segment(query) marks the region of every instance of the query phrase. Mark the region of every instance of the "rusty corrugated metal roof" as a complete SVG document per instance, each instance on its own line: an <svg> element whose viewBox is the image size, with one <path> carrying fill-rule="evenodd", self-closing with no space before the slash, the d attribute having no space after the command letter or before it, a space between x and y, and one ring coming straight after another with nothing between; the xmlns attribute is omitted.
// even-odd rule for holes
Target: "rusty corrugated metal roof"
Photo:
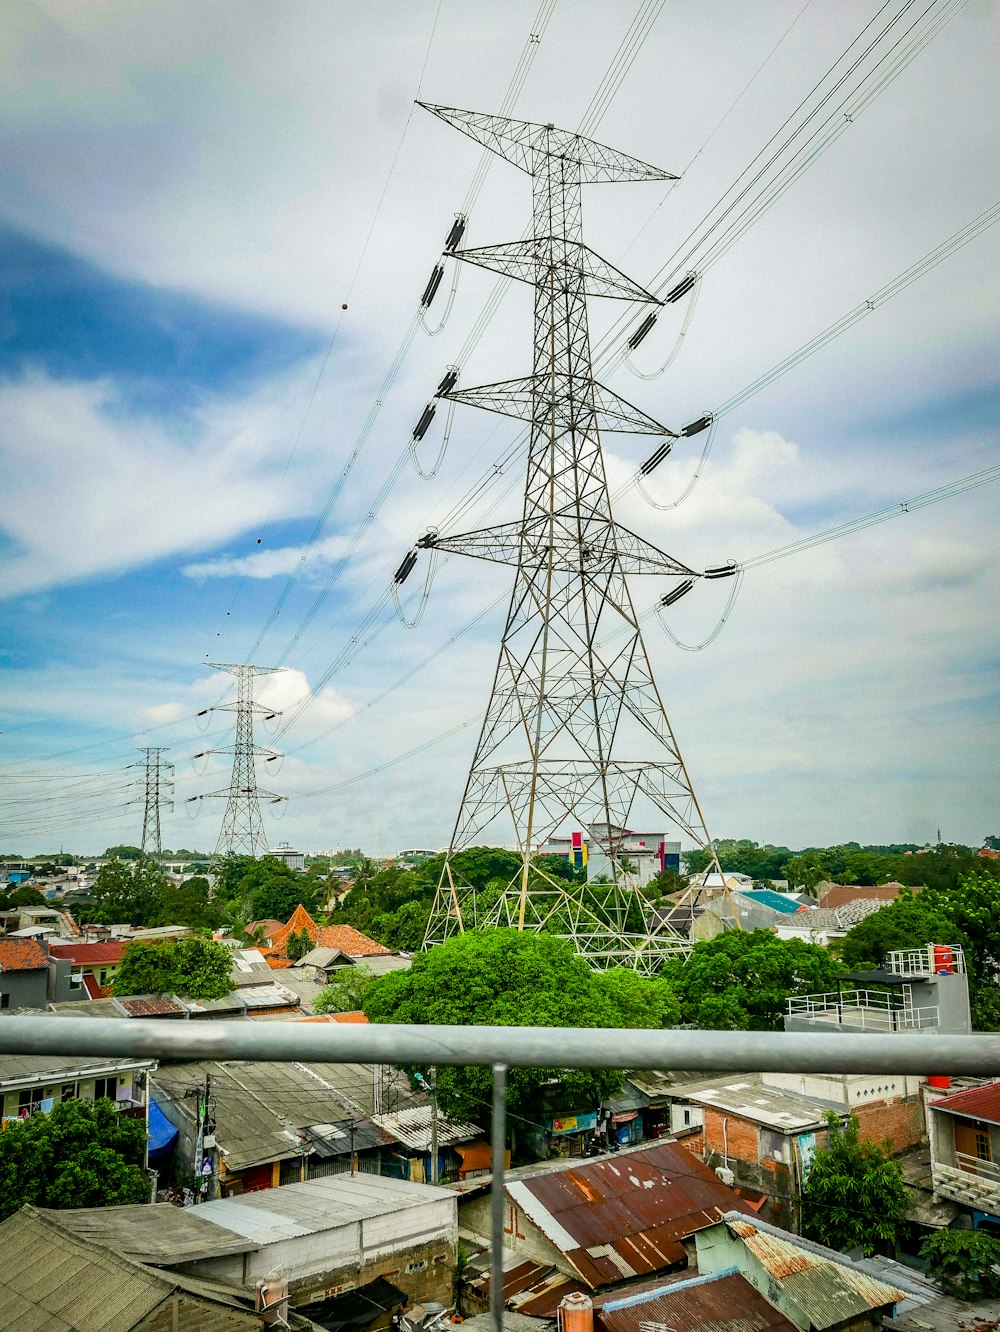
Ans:
<svg viewBox="0 0 1000 1332"><path fill-rule="evenodd" d="M741 1217L726 1217L726 1224L731 1233L739 1238L772 1278L781 1283L789 1299L818 1326L828 1326L873 1310L889 1307L906 1298L904 1292L877 1279L852 1265L827 1258L780 1236L773 1227L762 1227L753 1219Z"/></svg>
<svg viewBox="0 0 1000 1332"><path fill-rule="evenodd" d="M797 1332L796 1326L774 1307L740 1274L730 1272L697 1277L637 1296L607 1303L596 1313L595 1324L605 1332L644 1332L650 1324L668 1327L676 1332Z"/></svg>
<svg viewBox="0 0 1000 1332"><path fill-rule="evenodd" d="M704 1165L677 1143L663 1143L507 1183L506 1192L526 1216L565 1257L591 1290L658 1271L686 1261L681 1240L718 1221L725 1212L745 1209L745 1204Z"/></svg>

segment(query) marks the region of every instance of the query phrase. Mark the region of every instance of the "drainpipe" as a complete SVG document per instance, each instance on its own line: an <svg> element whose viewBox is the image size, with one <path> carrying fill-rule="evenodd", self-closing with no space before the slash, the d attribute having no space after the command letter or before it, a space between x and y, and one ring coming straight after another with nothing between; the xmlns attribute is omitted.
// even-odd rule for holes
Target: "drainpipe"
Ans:
<svg viewBox="0 0 1000 1332"><path fill-rule="evenodd" d="M724 1149L724 1163L727 1170L729 1169L727 1128L728 1120L724 1115L722 1122Z"/></svg>

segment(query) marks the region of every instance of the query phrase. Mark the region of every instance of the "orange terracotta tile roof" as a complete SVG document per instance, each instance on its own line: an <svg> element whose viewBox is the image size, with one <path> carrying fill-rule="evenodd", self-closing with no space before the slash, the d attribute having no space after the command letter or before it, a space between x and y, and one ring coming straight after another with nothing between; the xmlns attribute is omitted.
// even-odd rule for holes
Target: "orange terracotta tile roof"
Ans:
<svg viewBox="0 0 1000 1332"><path fill-rule="evenodd" d="M277 932L283 928L283 922L269 918L267 919L258 920L248 922L246 926L247 933L253 932L259 929L263 930L263 937L268 940Z"/></svg>
<svg viewBox="0 0 1000 1332"><path fill-rule="evenodd" d="M347 956L389 955L393 952L349 925L327 926L318 926L303 906L299 904L286 924L270 938L271 949L282 954L291 935L305 932L316 946L338 949Z"/></svg>
<svg viewBox="0 0 1000 1332"><path fill-rule="evenodd" d="M48 967L48 958L45 950L36 939L0 939L0 971L19 971L38 970Z"/></svg>
<svg viewBox="0 0 1000 1332"><path fill-rule="evenodd" d="M894 901L899 895L902 886L896 882L871 886L845 885L833 885L818 901L817 905L821 908L837 908L861 900L876 900L886 902ZM916 892L920 890L915 888L910 890Z"/></svg>
<svg viewBox="0 0 1000 1332"><path fill-rule="evenodd" d="M361 1011L351 1011L353 1012L339 1013L330 1015L333 1021L338 1023L353 1024L367 1024L368 1020L365 1014Z"/></svg>

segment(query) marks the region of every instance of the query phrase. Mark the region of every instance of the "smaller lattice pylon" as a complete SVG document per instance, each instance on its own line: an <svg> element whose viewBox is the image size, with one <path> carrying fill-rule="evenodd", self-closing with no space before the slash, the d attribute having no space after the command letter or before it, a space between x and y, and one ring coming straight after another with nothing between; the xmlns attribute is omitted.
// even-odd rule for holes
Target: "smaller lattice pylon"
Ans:
<svg viewBox="0 0 1000 1332"><path fill-rule="evenodd" d="M236 734L234 745L210 748L202 754L224 754L233 756L232 778L228 787L192 798L225 798L227 802L216 850L216 855L243 854L256 858L267 853L268 845L260 809L260 802L278 803L287 798L259 787L256 778L256 761L259 756L269 763L280 758L278 751L254 744L253 721L256 715L269 720L280 715L279 711L255 703L253 684L255 677L277 673L281 667L209 663L213 668L230 672L237 681L237 698L235 702L217 705L211 711L228 711L236 713Z"/></svg>
<svg viewBox="0 0 1000 1332"><path fill-rule="evenodd" d="M173 810L173 777L174 765L162 758L168 747L149 747L142 748L144 759L128 766L143 770L142 793L129 800L128 804L143 802L144 808L141 848L143 853L158 859L162 850L160 809Z"/></svg>

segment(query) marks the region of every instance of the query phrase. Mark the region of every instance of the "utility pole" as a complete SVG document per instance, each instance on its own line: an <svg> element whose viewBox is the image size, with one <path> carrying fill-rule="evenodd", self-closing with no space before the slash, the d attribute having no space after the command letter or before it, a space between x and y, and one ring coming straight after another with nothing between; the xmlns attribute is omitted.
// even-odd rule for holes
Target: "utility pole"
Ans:
<svg viewBox="0 0 1000 1332"><path fill-rule="evenodd" d="M438 1105L436 1067L430 1067L429 1091L431 1104L431 1129L430 1144L431 1166L431 1183L436 1186L439 1182L438 1133Z"/></svg>
<svg viewBox="0 0 1000 1332"><path fill-rule="evenodd" d="M227 803L216 848L216 855L244 854L255 858L267 853L268 845L260 810L260 799L276 804L286 798L258 787L256 777L256 759L261 756L267 763L281 758L278 751L254 744L253 726L254 716L262 716L269 720L281 714L255 703L253 685L255 677L276 673L280 668L210 663L212 668L229 672L237 679L237 702L218 705L214 710L236 712L236 732L234 745L203 751L204 754L230 754L234 757L230 786L190 799L225 798Z"/></svg>
<svg viewBox="0 0 1000 1332"><path fill-rule="evenodd" d="M651 807L710 854L717 869L713 845L655 681L625 576L654 574L680 580L662 601L671 605L703 576L722 577L736 568L698 573L615 521L612 514L600 437L601 430L660 436L657 457L665 457L678 433L696 434L711 418L671 431L595 380L591 364L587 296L663 305L673 294L660 301L583 244L581 187L585 183L672 180L675 176L588 139L548 126L428 104L426 109L528 174L533 188L533 225L530 239L453 252L457 258L527 283L534 287L534 343L532 373L522 378L459 390L454 372L444 376L436 396L526 420L531 433L522 515L518 520L463 534L425 534L417 546L513 566L515 578L490 698L432 909L425 948L472 927L554 928L596 967L628 965L649 973L691 945L665 926L655 924L636 878L622 863L621 844L636 805ZM512 825L521 857L520 872L494 907L484 913L453 863L456 852L475 843L498 817ZM538 846L566 825L584 829L611 866L611 884L568 885L545 874L533 861Z"/></svg>
<svg viewBox="0 0 1000 1332"><path fill-rule="evenodd" d="M173 810L173 779L174 765L161 757L167 752L167 747L144 747L145 759L129 766L144 769L144 808L141 850L159 861L162 849L160 809ZM127 803L138 803L139 796Z"/></svg>

